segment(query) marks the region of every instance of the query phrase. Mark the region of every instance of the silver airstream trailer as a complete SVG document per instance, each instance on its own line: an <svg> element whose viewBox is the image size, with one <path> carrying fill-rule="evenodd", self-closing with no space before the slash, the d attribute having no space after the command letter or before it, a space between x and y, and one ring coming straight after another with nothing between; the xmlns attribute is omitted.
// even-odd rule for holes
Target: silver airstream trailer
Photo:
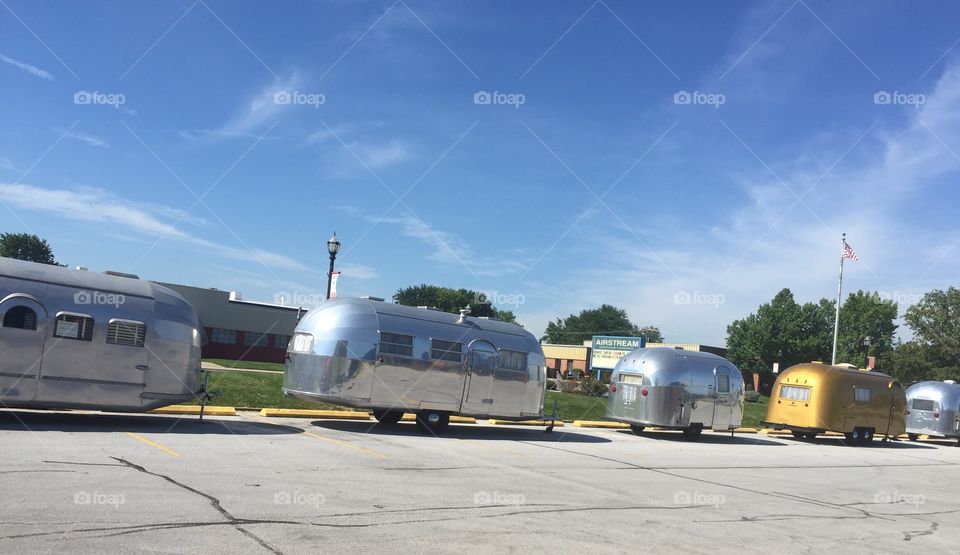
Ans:
<svg viewBox="0 0 960 555"><path fill-rule="evenodd" d="M341 298L328 301L310 312L300 321L289 344L283 386L284 393L296 398L370 409L379 422L389 424L397 423L405 412L415 412L417 426L425 433L439 434L448 426L450 414L513 420L542 419L546 384L545 358L537 339L518 325L492 319L469 317L466 310L457 315L436 310L388 303L376 298Z"/></svg>
<svg viewBox="0 0 960 555"><path fill-rule="evenodd" d="M32 408L73 408L131 412L143 411L204 396L200 373L201 328L196 312L181 296L166 288L128 274L99 273L4 258L0 260L0 406Z"/></svg>
<svg viewBox="0 0 960 555"><path fill-rule="evenodd" d="M634 432L640 434L647 426L682 430L686 439L697 439L704 428L727 431L740 427L743 415L744 383L740 370L725 358L710 353L667 348L639 348L622 357L615 367L612 375L608 403L607 418L629 424Z"/></svg>
<svg viewBox="0 0 960 555"><path fill-rule="evenodd" d="M957 438L960 443L960 385L952 381L923 381L910 386L906 391L908 412L906 424L906 431L910 439L916 441L921 434L939 438Z"/></svg>

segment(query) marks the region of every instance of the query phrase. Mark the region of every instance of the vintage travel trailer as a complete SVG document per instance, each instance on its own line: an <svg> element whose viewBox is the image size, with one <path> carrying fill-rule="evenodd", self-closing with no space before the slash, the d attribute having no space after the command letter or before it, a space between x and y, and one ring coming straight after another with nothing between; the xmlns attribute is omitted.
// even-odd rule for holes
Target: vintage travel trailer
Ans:
<svg viewBox="0 0 960 555"><path fill-rule="evenodd" d="M425 433L439 434L447 428L451 414L514 420L542 419L546 385L545 359L537 338L517 325L492 319L468 317L466 309L459 315L426 308L418 308L389 303L373 298L341 298L328 301L306 314L299 323L289 344L283 387L285 394L297 398L370 409L379 422L389 424L398 422L405 411L416 413L416 425Z"/></svg>
<svg viewBox="0 0 960 555"><path fill-rule="evenodd" d="M704 428L727 431L740 427L743 415L744 383L740 370L725 358L710 353L668 348L640 348L629 353L620 359L612 373L607 413L607 418L629 424L635 433L641 433L647 426L682 430L686 439L697 439Z"/></svg>
<svg viewBox="0 0 960 555"><path fill-rule="evenodd" d="M771 394L765 425L778 430L790 430L797 439L813 439L816 435L827 431L843 433L849 444L868 444L877 433L885 438L899 436L905 432L906 395L900 383L888 375L845 365L832 366L820 363L805 363L786 368L777 378Z"/></svg>
<svg viewBox="0 0 960 555"><path fill-rule="evenodd" d="M0 406L35 408L71 408L138 412L197 398L205 394L201 383L200 356L202 329L195 310L181 297L169 289L131 275L93 272L4 258L0 259Z"/></svg>
<svg viewBox="0 0 960 555"><path fill-rule="evenodd" d="M906 393L908 404L908 412L906 424L906 431L910 439L916 441L920 435L925 435L935 438L957 438L960 443L960 385L952 381L923 381L915 384L907 388Z"/></svg>

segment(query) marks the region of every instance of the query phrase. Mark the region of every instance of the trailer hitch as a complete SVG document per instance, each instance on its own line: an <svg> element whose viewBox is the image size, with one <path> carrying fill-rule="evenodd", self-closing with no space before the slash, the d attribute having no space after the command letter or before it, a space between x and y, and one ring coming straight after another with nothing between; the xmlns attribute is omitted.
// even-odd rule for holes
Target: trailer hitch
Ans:
<svg viewBox="0 0 960 555"><path fill-rule="evenodd" d="M210 374L210 372L208 371L204 373L204 381L202 389L197 393L197 397L200 401L201 410L200 408L199 420L202 421L204 415L206 403L222 395L223 391L219 389L211 391L208 386Z"/></svg>
<svg viewBox="0 0 960 555"><path fill-rule="evenodd" d="M550 417L546 418L549 423L544 431L546 433L552 433L556 422L559 418L558 411L558 401L555 397L553 404L553 413Z"/></svg>

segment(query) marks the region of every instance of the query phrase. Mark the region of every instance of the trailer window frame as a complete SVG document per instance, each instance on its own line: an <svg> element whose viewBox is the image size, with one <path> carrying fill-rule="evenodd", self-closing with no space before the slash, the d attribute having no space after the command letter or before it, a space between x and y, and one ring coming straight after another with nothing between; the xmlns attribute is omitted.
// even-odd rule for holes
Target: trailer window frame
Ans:
<svg viewBox="0 0 960 555"><path fill-rule="evenodd" d="M105 340L105 344L135 347L141 348L145 347L146 329L146 324L140 321L116 318L108 320L107 331ZM121 326L133 326L133 330L126 329L126 334L132 333L133 336L132 341L121 339Z"/></svg>
<svg viewBox="0 0 960 555"><path fill-rule="evenodd" d="M859 403L867 403L871 402L872 395L871 388L865 387L854 386L854 402Z"/></svg>
<svg viewBox="0 0 960 555"><path fill-rule="evenodd" d="M811 394L812 388L803 386L787 384L781 384L780 386L779 395L780 399L807 402L809 402Z"/></svg>
<svg viewBox="0 0 960 555"><path fill-rule="evenodd" d="M58 338L92 342L95 321L92 315L65 311L61 311L56 314L53 333L53 337ZM63 328L69 329L68 324L76 325L76 331L72 335L67 333Z"/></svg>
<svg viewBox="0 0 960 555"><path fill-rule="evenodd" d="M440 360L460 363L463 359L463 343L435 338L431 338L431 360Z"/></svg>
<svg viewBox="0 0 960 555"><path fill-rule="evenodd" d="M413 358L413 347L415 336L393 332L379 331L378 351L380 355L388 354L395 356L401 356Z"/></svg>

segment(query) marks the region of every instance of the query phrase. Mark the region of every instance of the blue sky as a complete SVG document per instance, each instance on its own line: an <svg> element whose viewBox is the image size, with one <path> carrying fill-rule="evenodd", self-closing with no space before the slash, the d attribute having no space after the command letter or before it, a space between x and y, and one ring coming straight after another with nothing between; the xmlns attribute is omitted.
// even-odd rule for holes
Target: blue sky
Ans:
<svg viewBox="0 0 960 555"><path fill-rule="evenodd" d="M240 291L249 300L273 301L281 295L311 303L326 291L326 240L335 229L342 241L340 294L389 296L400 287L425 282L484 291L538 335L549 320L605 303L623 307L637 324L659 326L669 341L723 344L727 325L789 286L801 302L835 295L840 233L845 232L862 260L846 265L845 288L877 290L900 303L901 312L927 290L957 285L960 255L960 54L959 7L949 2L478 2L192 2L1 2L0 10L0 229L45 236L63 263L136 273L150 279Z"/></svg>

